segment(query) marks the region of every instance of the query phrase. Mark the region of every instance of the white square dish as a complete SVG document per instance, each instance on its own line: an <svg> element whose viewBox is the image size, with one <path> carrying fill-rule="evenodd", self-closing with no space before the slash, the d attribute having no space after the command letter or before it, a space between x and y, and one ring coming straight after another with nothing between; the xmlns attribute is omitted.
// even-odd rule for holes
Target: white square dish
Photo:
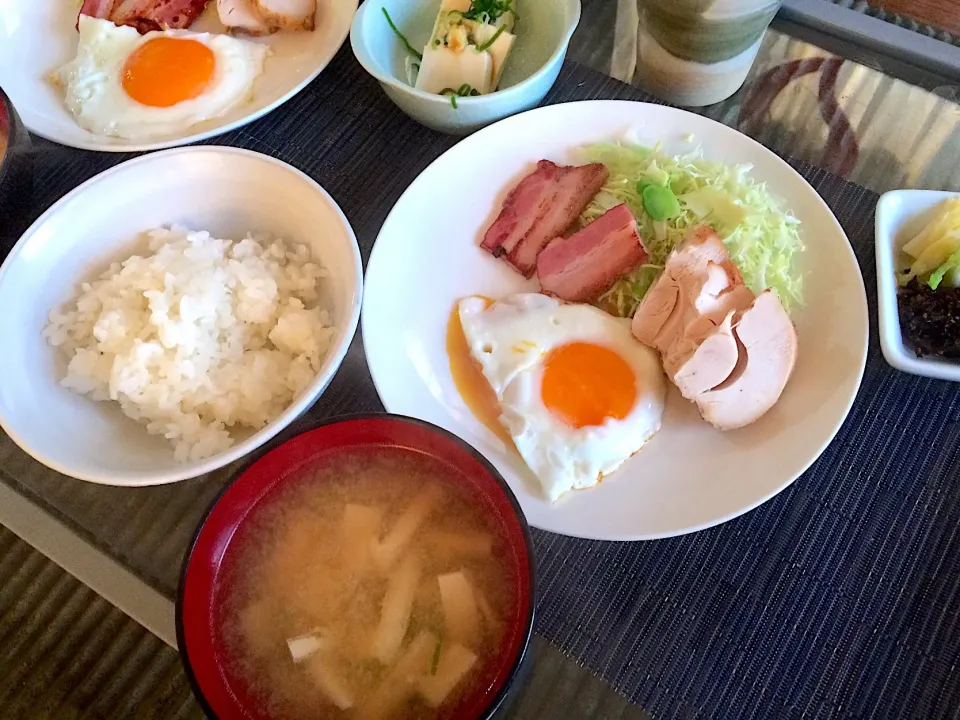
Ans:
<svg viewBox="0 0 960 720"><path fill-rule="evenodd" d="M945 198L960 197L958 192L920 190L897 190L884 193L878 201L875 223L875 242L877 269L879 329L881 349L887 362L895 368L912 374L960 382L960 362L936 358L920 358L904 343L899 319L897 289L897 274L905 265L901 250L904 244L917 233L932 219L936 208Z"/></svg>

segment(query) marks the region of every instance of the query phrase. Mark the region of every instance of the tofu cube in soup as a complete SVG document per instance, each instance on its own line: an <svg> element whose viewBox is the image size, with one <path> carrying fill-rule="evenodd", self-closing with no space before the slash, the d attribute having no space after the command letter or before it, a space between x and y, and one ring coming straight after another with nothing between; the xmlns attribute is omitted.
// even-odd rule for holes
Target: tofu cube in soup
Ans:
<svg viewBox="0 0 960 720"><path fill-rule="evenodd" d="M360 718L372 720L382 720L389 717L401 705L416 693L416 680L427 675L437 643L437 637L425 629L414 638L393 667L385 676L370 698L359 709Z"/></svg>
<svg viewBox="0 0 960 720"><path fill-rule="evenodd" d="M315 629L309 633L301 636L290 638L287 641L288 648L292 659L294 663L298 663L315 654L322 647L322 639L318 630Z"/></svg>
<svg viewBox="0 0 960 720"><path fill-rule="evenodd" d="M441 650L436 670L433 674L421 677L419 681L419 691L430 706L439 707L475 664L477 660L477 655L467 648L454 642Z"/></svg>
<svg viewBox="0 0 960 720"><path fill-rule="evenodd" d="M333 704L341 710L348 710L354 706L354 693L350 688L344 676L340 673L335 664L323 656L319 656L311 659L307 664L308 672L316 684Z"/></svg>
<svg viewBox="0 0 960 720"><path fill-rule="evenodd" d="M479 617L478 610L472 587L466 576L462 571L439 576L438 581L446 629L450 638L469 647L477 647L480 635Z"/></svg>
<svg viewBox="0 0 960 720"><path fill-rule="evenodd" d="M381 529L383 510L379 508L355 504L347 504L344 511L343 524L343 545L342 549L344 566L352 571L364 571L372 560L372 550L374 542L378 539Z"/></svg>

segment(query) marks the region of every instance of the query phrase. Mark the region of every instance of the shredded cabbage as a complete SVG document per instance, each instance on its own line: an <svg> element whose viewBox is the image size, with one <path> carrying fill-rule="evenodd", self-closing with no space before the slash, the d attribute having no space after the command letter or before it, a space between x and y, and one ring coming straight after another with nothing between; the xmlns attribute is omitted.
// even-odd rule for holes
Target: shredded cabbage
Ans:
<svg viewBox="0 0 960 720"><path fill-rule="evenodd" d="M741 272L748 287L757 294L770 287L777 292L786 310L802 305L802 278L796 262L804 246L799 234L799 222L764 185L749 177L750 165L729 166L705 159L697 152L676 156L666 155L657 148L617 143L604 143L585 147L588 161L602 163L611 171L607 182L580 219L586 224L623 201L636 216L644 243L650 253L650 262L614 285L600 300L603 307L623 317L630 317L662 269L669 253L683 238L689 228L705 224L712 226L724 241L733 262ZM669 187L680 202L681 214L668 220L654 221L645 210L642 190L649 183Z"/></svg>

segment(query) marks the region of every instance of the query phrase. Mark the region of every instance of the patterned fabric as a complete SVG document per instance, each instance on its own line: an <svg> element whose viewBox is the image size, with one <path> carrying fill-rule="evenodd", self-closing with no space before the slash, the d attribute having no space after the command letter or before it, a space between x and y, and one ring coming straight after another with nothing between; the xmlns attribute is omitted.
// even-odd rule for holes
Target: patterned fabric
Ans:
<svg viewBox="0 0 960 720"><path fill-rule="evenodd" d="M955 385L896 373L883 360L872 337L864 382L848 421L817 463L790 488L754 512L717 528L675 539L635 544L589 542L535 532L540 589L537 631L658 718L953 718L960 707L960 604L960 401ZM317 180L339 201L356 232L366 259L387 212L413 178L456 140L418 127L391 105L345 50L303 94L257 123L216 141L265 152L291 163ZM37 465L0 437L0 472L4 481L20 489L168 595L173 594L180 560L204 506L230 471L171 487L127 490L94 486L63 478ZM800 162L794 164L832 207L850 238L862 268L870 302L872 336L876 336L873 216L876 194ZM39 143L35 215L72 187L123 158L69 150ZM325 416L381 408L364 363L359 334L339 374L314 409L288 435ZM579 66L567 64L547 102L597 98L651 99L639 91Z"/></svg>
<svg viewBox="0 0 960 720"><path fill-rule="evenodd" d="M825 0L836 5L857 11L932 38L955 45L960 48L960 36L945 29L939 28L927 23L920 22L910 17L892 12L877 4L863 0ZM950 1L946 0L945 5Z"/></svg>

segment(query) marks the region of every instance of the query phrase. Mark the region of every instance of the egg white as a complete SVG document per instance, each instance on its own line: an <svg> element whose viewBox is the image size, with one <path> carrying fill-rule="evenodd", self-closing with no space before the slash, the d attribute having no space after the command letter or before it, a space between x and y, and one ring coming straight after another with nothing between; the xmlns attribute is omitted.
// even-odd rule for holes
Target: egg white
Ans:
<svg viewBox="0 0 960 720"><path fill-rule="evenodd" d="M628 322L614 318L592 306L567 304L541 294L528 293L511 296L488 307L484 298L468 298L460 302L459 314L470 351L497 396L501 410L500 420L511 436L518 451L538 479L551 502L570 490L592 487L640 449L659 430L665 403L666 385L657 354L633 339ZM611 349L631 367L637 384L637 400L627 416L620 420L608 418L603 425L579 428L571 427L542 403L541 392L545 355L552 349L576 342L586 342Z"/></svg>
<svg viewBox="0 0 960 720"><path fill-rule="evenodd" d="M109 21L81 15L79 25L79 43L76 57L57 71L54 78L64 88L66 106L81 127L96 134L132 139L143 139L169 135L223 114L233 107L251 98L254 81L262 73L267 48L256 43L222 35L175 30L157 31L140 35L134 28L117 26ZM208 86L200 96L168 107L151 107L134 101L121 86L124 65L128 57L142 44L160 36L187 38L201 42L213 51L215 59L214 73Z"/></svg>

